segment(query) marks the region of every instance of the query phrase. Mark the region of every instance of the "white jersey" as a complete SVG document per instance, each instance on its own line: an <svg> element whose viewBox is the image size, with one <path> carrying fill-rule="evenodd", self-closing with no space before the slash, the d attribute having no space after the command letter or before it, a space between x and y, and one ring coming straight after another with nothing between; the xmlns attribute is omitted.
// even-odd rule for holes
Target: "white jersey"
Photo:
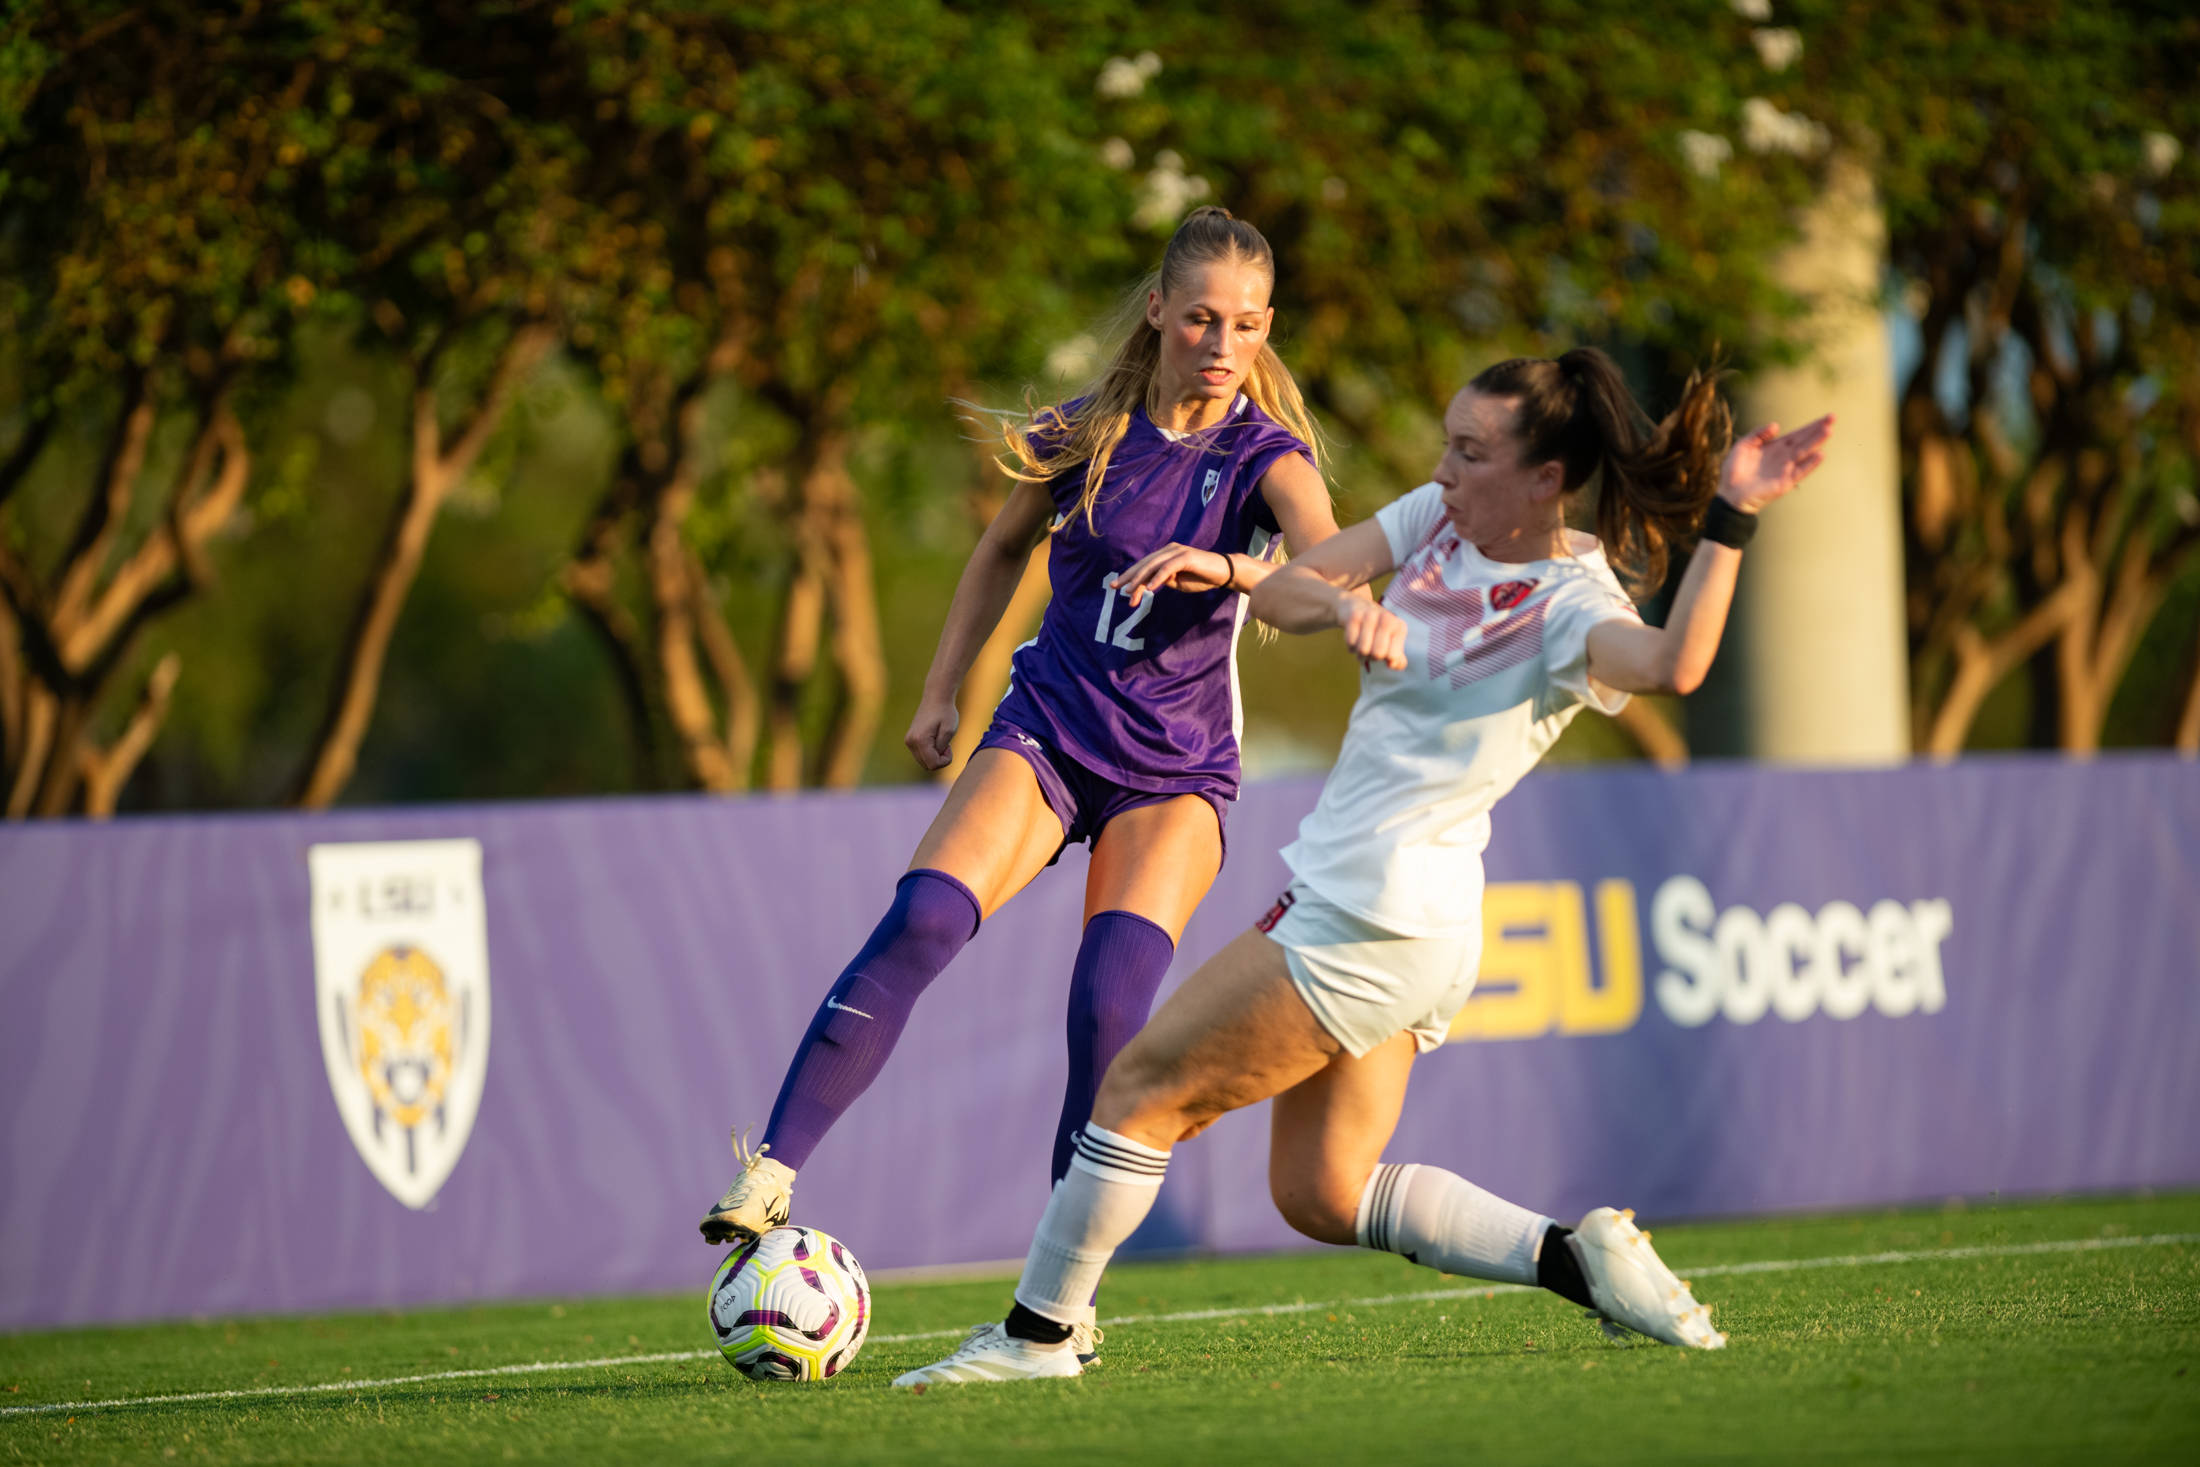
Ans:
<svg viewBox="0 0 2200 1467"><path fill-rule="evenodd" d="M1462 540L1446 519L1439 485L1431 483L1398 498L1376 513L1398 569L1382 603L1406 623L1406 669L1367 668L1340 755L1317 804L1282 855L1301 881L1331 903L1401 937L1437 936L1478 928L1490 810L1545 753L1584 703L1615 714L1627 697L1589 681L1586 642L1590 629L1604 620L1639 620L1595 538L1570 531L1572 556L1516 564L1493 561Z"/></svg>

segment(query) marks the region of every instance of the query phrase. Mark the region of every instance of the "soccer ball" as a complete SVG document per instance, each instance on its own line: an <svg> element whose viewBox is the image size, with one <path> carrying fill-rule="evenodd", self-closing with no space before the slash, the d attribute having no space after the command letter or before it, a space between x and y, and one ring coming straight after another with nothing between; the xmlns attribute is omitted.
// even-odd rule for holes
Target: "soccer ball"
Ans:
<svg viewBox="0 0 2200 1467"><path fill-rule="evenodd" d="M808 1381L832 1377L854 1360L868 1333L871 1297L861 1265L842 1243L816 1229L783 1225L733 1249L719 1264L706 1299L710 1323L722 1354L751 1379Z"/></svg>

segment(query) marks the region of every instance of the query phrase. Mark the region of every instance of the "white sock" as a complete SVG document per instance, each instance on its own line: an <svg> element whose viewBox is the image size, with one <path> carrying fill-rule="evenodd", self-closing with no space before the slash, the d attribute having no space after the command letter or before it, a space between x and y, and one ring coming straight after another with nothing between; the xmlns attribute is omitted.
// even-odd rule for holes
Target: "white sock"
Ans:
<svg viewBox="0 0 2200 1467"><path fill-rule="evenodd" d="M1379 1165L1371 1176L1360 1202L1355 1234L1362 1246L1394 1253L1442 1272L1489 1280L1532 1285L1538 1282L1537 1265L1545 1233L1555 1220L1503 1200L1448 1171L1431 1165Z"/></svg>
<svg viewBox="0 0 2200 1467"><path fill-rule="evenodd" d="M1090 1313L1091 1301L1112 1253L1134 1232L1154 1205L1170 1155L1090 1123L1074 1138L1075 1153L1067 1173L1055 1190L1034 1238L1015 1297L1024 1307L1059 1324L1073 1324Z"/></svg>

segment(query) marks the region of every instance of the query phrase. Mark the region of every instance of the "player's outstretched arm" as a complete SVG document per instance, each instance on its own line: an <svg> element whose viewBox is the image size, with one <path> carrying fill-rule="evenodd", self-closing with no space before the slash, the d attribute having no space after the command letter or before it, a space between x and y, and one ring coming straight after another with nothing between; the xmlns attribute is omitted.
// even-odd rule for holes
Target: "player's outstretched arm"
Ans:
<svg viewBox="0 0 2200 1467"><path fill-rule="evenodd" d="M1371 519L1349 527L1265 578L1249 598L1252 615L1284 632L1303 634L1335 628L1342 629L1348 650L1368 661L1380 661L1396 670L1405 667L1405 623L1361 592L1369 582L1395 568L1389 543L1378 521Z"/></svg>
<svg viewBox="0 0 2200 1467"><path fill-rule="evenodd" d="M1245 554L1219 552L1172 542L1138 560L1110 583L1135 606L1151 591L1162 589L1202 592L1225 588L1248 593L1277 568L1274 563ZM1295 557L1338 534L1332 500L1320 473L1302 454L1290 453L1277 460L1262 477L1260 487L1281 528L1287 550Z"/></svg>
<svg viewBox="0 0 2200 1467"><path fill-rule="evenodd" d="M1618 619L1594 626L1588 637L1589 673L1597 682L1626 693L1693 693L1709 671L1726 623L1743 552L1707 539L1698 544L1677 593L1665 628L1654 628ZM1771 423L1735 443L1722 466L1719 496L1737 509L1751 514L1791 492L1823 461L1834 419L1829 415L1783 436Z"/></svg>
<svg viewBox="0 0 2200 1467"><path fill-rule="evenodd" d="M1046 532L1052 505L1044 485L1020 481L980 538L959 581L924 686L918 709L904 741L923 768L937 771L952 761L951 743L960 721L955 701L960 684L1011 601L1034 549Z"/></svg>

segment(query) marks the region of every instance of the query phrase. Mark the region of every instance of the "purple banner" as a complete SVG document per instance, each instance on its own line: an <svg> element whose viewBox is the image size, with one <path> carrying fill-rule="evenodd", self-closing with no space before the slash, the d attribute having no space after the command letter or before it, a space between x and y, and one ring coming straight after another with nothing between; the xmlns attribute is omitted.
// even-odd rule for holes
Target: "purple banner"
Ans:
<svg viewBox="0 0 2200 1467"><path fill-rule="evenodd" d="M923 790L736 801L693 798L11 826L0 839L0 1326L701 1286L713 1260L693 1225L733 1172L725 1126L762 1123L812 1007L877 917L940 797ZM1516 1201L1562 1216L1605 1202L1670 1217L2200 1181L2200 765L2138 755L2084 764L2018 757L1867 773L1591 771L1533 777L1497 811L1484 980L1449 1045L1422 1060L1390 1158L1441 1163ZM839 1235L874 1269L1017 1257L1043 1204L1085 861L1074 851L991 921L920 1004L890 1067L803 1171L796 1216ZM1247 1111L1183 1148L1142 1245L1233 1250L1298 1246L1265 1196L1265 1112ZM1277 856L1319 786L1295 780L1252 787L1231 817L1231 862L1183 941L1172 983L1262 913L1286 879ZM368 939L412 910L474 944L463 962ZM418 887L355 876L390 855L309 848L434 841Z"/></svg>

